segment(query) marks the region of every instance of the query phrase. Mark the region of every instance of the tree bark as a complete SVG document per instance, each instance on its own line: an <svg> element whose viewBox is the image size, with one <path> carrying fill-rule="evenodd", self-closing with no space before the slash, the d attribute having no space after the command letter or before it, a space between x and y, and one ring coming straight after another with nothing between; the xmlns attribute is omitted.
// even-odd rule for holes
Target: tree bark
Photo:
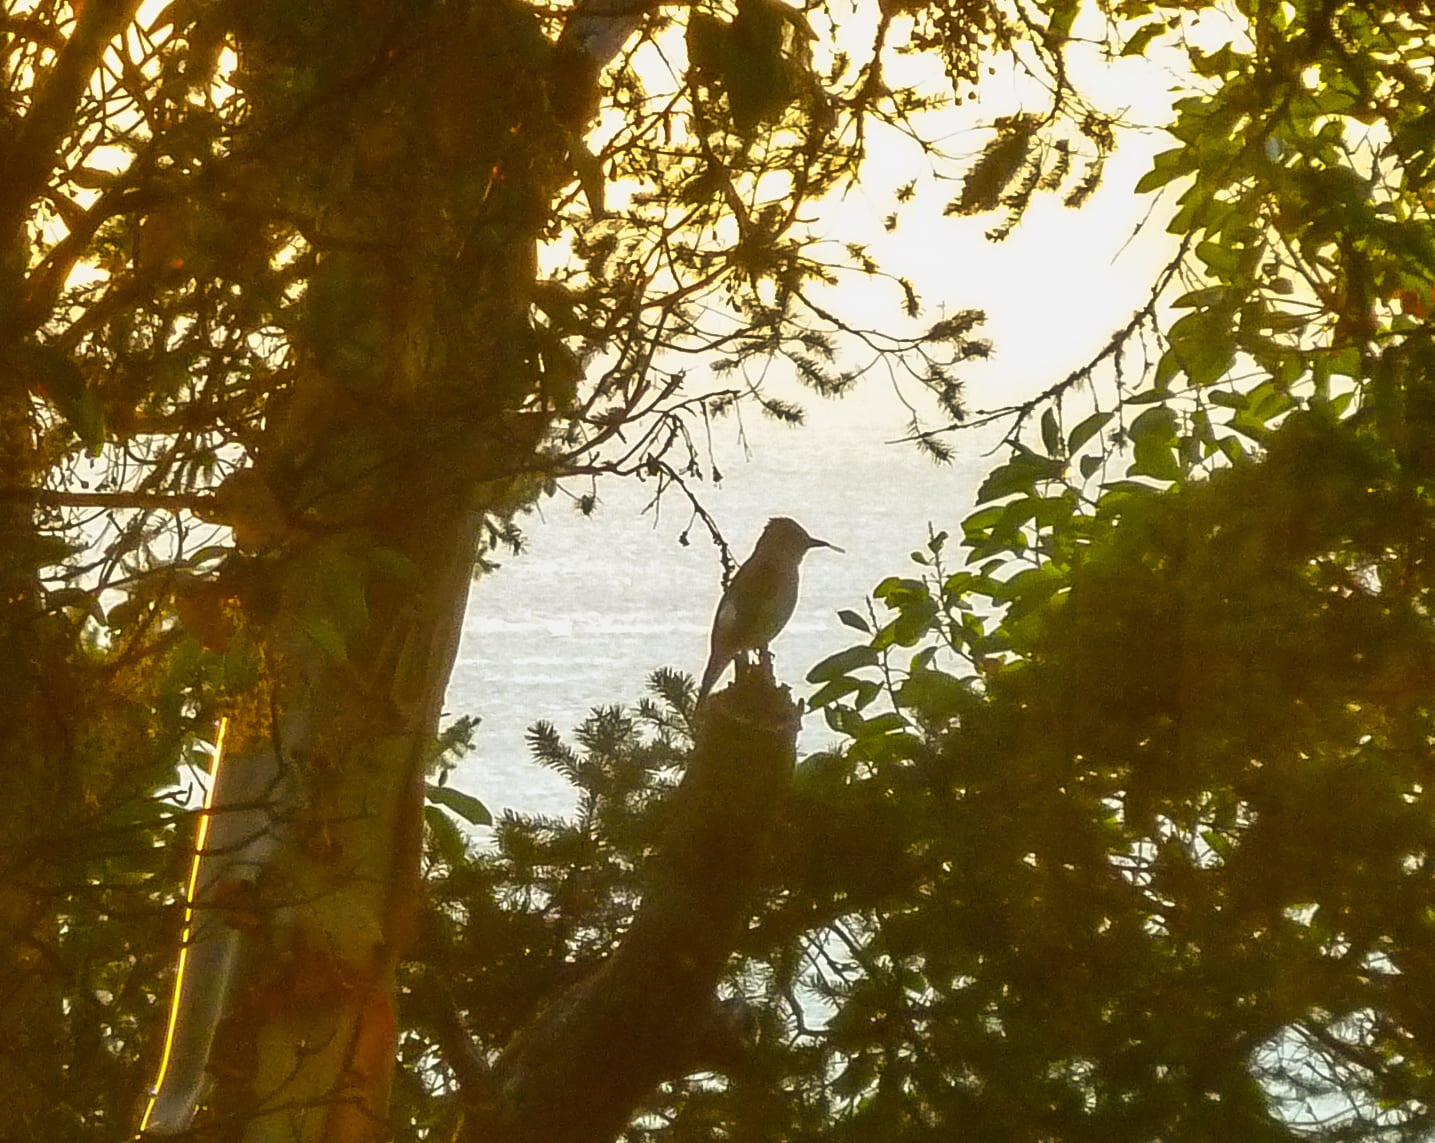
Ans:
<svg viewBox="0 0 1435 1143"><path fill-rule="evenodd" d="M505 517L524 501L552 413L538 399L529 317L538 235L564 173L565 136L548 111L545 83L548 48L531 12L516 4L439 5L400 20L386 3L335 3L236 10L253 116L236 148L235 192L283 217L304 217L315 261L294 346L295 383L275 398L248 465L219 487L217 511L241 549L225 570L245 604L246 629L262 648L270 719L235 750L225 765L274 776L262 866L243 877L244 908L224 907L238 946L215 993L225 998L205 1071L213 1086L196 1132L224 1139L355 1142L388 1138L387 1091L395 1056L394 969L414 927L421 845L424 777L460 632L483 516ZM296 110L295 76L313 78L319 94ZM186 1129L182 1114L166 1130Z"/></svg>
<svg viewBox="0 0 1435 1143"><path fill-rule="evenodd" d="M609 960L546 1008L499 1057L487 1084L463 1092L468 1109L463 1139L471 1143L598 1143L615 1138L660 1083L702 1070L718 1070L719 1042L732 1033L716 988L754 906L774 824L784 800L795 758L799 711L767 673L755 671L705 705L690 765L672 800L665 842L652 859L648 888L628 934Z"/></svg>

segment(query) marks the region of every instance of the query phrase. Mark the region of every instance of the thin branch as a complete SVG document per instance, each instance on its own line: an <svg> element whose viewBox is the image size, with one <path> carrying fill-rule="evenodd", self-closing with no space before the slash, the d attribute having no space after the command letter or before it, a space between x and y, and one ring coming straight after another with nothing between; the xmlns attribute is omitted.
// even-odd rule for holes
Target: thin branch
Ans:
<svg viewBox="0 0 1435 1143"><path fill-rule="evenodd" d="M17 141L4 157L5 180L0 186L0 241L9 242L21 224L30 202L40 193L48 181L57 153L74 124L76 107L84 95L89 79L112 40L134 19L141 0L91 0L81 9L74 33L70 36L24 120L24 127Z"/></svg>
<svg viewBox="0 0 1435 1143"><path fill-rule="evenodd" d="M214 506L217 498L212 495L185 495L131 492L77 492L25 487L0 487L0 502L29 502L41 507L66 508L95 508L107 510L122 510L126 509L200 513Z"/></svg>

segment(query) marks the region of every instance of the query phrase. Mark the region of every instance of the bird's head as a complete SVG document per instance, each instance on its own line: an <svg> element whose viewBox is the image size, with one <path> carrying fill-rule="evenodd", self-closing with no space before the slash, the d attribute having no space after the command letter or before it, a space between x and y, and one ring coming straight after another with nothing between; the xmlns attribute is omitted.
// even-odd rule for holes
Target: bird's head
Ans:
<svg viewBox="0 0 1435 1143"><path fill-rule="evenodd" d="M799 559L810 549L816 547L826 547L839 552L844 550L828 542L811 536L795 521L786 517L776 517L769 520L759 541L759 547L783 553Z"/></svg>

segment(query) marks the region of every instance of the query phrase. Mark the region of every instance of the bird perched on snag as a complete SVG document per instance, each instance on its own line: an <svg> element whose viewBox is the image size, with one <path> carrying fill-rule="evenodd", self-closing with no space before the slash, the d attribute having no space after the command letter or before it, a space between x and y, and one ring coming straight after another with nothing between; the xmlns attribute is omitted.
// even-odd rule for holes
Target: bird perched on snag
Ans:
<svg viewBox="0 0 1435 1143"><path fill-rule="evenodd" d="M755 649L765 656L771 641L784 628L794 612L799 590L799 566L806 553L817 546L843 551L834 544L812 537L790 517L770 518L750 557L742 564L724 592L716 612L711 637L710 657L698 691L697 702L700 706L724 671L741 654Z"/></svg>

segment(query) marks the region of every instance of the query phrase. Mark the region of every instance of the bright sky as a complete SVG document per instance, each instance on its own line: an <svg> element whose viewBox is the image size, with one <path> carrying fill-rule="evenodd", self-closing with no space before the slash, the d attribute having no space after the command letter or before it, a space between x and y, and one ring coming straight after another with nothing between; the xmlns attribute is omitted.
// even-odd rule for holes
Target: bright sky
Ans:
<svg viewBox="0 0 1435 1143"><path fill-rule="evenodd" d="M1118 111L1137 128L1123 132L1099 190L1078 212L1062 206L1062 193L1038 193L1021 223L1004 242L992 243L984 235L1004 214L943 218L942 207L957 194L958 184L932 177L928 160L912 142L888 132L876 137L864 187L830 211L832 232L867 243L880 262L914 281L927 306L926 322L946 309L981 308L989 315L984 331L996 348L991 364L966 370L971 405L982 407L1006 404L1041 391L1096 352L1144 300L1157 272L1173 255L1176 243L1163 229L1171 204L1154 208L1151 196L1134 197L1130 188L1149 167L1152 155L1173 145L1159 127L1169 120L1175 58L1102 61L1093 49L1074 55L1073 80L1105 110ZM942 115L941 138L947 151L975 156L992 134L983 126L997 117L1043 106L1044 94L1030 79L1007 67L983 83L978 100ZM884 233L881 223L894 188L915 177L918 191L895 234ZM882 297L883 308L892 308L893 295Z"/></svg>

